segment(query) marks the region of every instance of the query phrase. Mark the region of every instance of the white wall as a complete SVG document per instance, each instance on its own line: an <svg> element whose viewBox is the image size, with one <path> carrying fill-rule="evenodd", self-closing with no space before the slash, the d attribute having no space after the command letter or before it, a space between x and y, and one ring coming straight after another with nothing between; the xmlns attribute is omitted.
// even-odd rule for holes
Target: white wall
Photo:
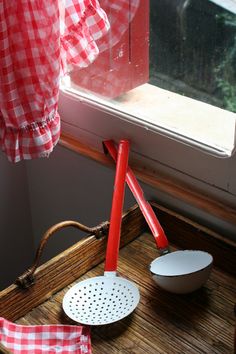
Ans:
<svg viewBox="0 0 236 354"><path fill-rule="evenodd" d="M0 236L0 290L11 284L15 279L19 275L31 264L33 255L33 242L31 222L31 218L28 200L28 194L26 170L24 163L14 164L9 163L4 155L0 152Z"/></svg>

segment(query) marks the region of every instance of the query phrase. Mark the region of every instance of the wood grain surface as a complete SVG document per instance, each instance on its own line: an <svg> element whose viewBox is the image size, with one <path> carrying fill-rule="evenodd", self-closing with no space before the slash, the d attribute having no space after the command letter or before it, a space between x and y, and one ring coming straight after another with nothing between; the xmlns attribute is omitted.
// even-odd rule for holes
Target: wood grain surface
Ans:
<svg viewBox="0 0 236 354"><path fill-rule="evenodd" d="M234 312L236 288L235 270L236 266L236 244L223 237L167 209L152 203L160 221L165 230L171 245L172 251L179 248L190 249L203 249L213 254L214 266L210 277L204 287L190 294L184 295L177 295L165 292L159 288L150 277L149 266L152 260L159 256L153 237L149 232L143 217L138 207L134 206L123 215L122 225L121 246L118 264L118 274L129 279L138 285L141 295L141 300L135 311L128 317L111 325L91 327L93 354L189 354L234 354L234 344L235 318ZM24 290L19 289L15 284L0 292L0 316L22 324L50 324L54 323L75 324L66 317L62 309L62 299L69 287L81 280L103 274L104 270L104 260L106 245L106 236L98 240L93 236L89 236L38 268L36 272L36 282L31 288Z"/></svg>
<svg viewBox="0 0 236 354"><path fill-rule="evenodd" d="M133 281L138 285L141 295L141 300L134 313L122 320L110 325L91 327L91 333L93 354L116 354L120 353L145 354L150 353L154 354L163 353L179 354L188 353L194 354L233 353L234 333L234 326L235 320L233 311L234 307L236 288L236 279L217 268L214 268L210 277L205 286L192 294L182 295L170 294L158 288L151 278L149 272L149 263L158 256L156 248L151 235L145 233L123 248L120 252L118 268L119 275ZM34 309L25 316L16 321L22 324L67 323L74 323L67 319L62 310L61 303L67 287L43 304ZM80 280L103 274L103 262L85 274Z"/></svg>

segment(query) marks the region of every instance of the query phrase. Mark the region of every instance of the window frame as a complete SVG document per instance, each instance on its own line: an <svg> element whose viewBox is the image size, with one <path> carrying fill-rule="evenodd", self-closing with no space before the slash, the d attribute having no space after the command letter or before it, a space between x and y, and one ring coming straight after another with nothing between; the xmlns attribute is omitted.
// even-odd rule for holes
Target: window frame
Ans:
<svg viewBox="0 0 236 354"><path fill-rule="evenodd" d="M129 117L123 113L109 108L102 105L96 100L91 100L79 93L75 94L66 90L60 89L59 112L61 116L62 124L62 131L71 135L77 138L83 143L90 146L96 150L102 151L102 140L111 138L117 141L122 138L128 138L131 142L131 157L135 163L142 164L145 168L162 173L173 177L188 184L194 188L202 188L206 185L206 191L210 186L213 191L213 195L225 198L236 205L236 175L235 170L236 158L236 154L226 159L219 158L165 135L160 132L149 129L144 125L140 124L139 120L129 120Z"/></svg>
<svg viewBox="0 0 236 354"><path fill-rule="evenodd" d="M236 227L235 209L236 205L236 154L231 154L233 150L227 154L199 143L185 137L181 137L162 127L149 125L134 115L132 116L101 101L94 96L90 96L84 92L75 91L61 86L59 102L59 112L61 116L63 134L69 134L82 144L99 153L103 154L102 141L106 139L113 139L117 142L121 139L129 139L131 143L130 165L138 171L142 170L145 175L152 176L152 180L172 181L182 188L184 185L183 192L196 194L195 200L202 195L205 201L204 212L210 216L212 212L208 206L207 199L214 200L215 204L219 203L217 218L224 219L220 211L223 205L227 206L231 214L227 222ZM188 208L197 208L200 214L201 203L192 204L190 199L183 197ZM182 197L173 190L173 197L178 199ZM154 187L158 189L158 184L153 183ZM144 181L148 184L148 176ZM196 105L191 108L196 111ZM222 118L222 130L224 128ZM214 111L212 105L212 116Z"/></svg>

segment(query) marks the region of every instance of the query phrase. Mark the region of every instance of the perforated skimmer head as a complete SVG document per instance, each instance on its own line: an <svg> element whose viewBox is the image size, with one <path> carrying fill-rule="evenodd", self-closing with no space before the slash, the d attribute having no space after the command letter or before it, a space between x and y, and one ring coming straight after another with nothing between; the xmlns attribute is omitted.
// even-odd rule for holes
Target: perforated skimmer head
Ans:
<svg viewBox="0 0 236 354"><path fill-rule="evenodd" d="M135 309L138 304L140 297L138 288L131 282L124 278L118 277L116 275L120 238L122 215L122 211L125 187L125 181L128 162L129 148L129 143L125 140L121 140L119 146L112 204L110 223L107 246L106 255L104 276L97 277L85 280L73 286L65 295L63 301L63 309L68 316L79 323L91 325L101 325L115 322L127 316Z"/></svg>
<svg viewBox="0 0 236 354"><path fill-rule="evenodd" d="M138 288L130 281L124 278L114 276L110 277L104 276L99 276L80 282L72 287L66 294L63 300L63 308L68 317L79 323L87 325L103 325L115 322L127 316L135 309L139 302L140 296Z"/></svg>

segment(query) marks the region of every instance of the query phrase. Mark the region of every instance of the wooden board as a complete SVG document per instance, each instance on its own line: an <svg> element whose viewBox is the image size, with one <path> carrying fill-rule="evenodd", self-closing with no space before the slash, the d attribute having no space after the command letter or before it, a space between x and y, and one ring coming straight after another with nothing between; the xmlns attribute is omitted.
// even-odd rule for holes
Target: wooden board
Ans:
<svg viewBox="0 0 236 354"><path fill-rule="evenodd" d="M233 353L234 323L234 316L233 311L236 289L236 279L215 267L205 287L191 294L185 295L176 295L164 292L158 288L151 278L149 272L149 264L158 255L151 235L147 234L142 235L121 249L118 267L119 275L135 282L139 287L141 294L141 300L134 313L123 320L110 325L91 327L93 354L125 354L131 353L135 354L182 353L200 354L207 353ZM68 323L74 323L65 317L61 308L61 304L66 288L16 322L23 324ZM80 278L84 279L103 274L103 262Z"/></svg>

